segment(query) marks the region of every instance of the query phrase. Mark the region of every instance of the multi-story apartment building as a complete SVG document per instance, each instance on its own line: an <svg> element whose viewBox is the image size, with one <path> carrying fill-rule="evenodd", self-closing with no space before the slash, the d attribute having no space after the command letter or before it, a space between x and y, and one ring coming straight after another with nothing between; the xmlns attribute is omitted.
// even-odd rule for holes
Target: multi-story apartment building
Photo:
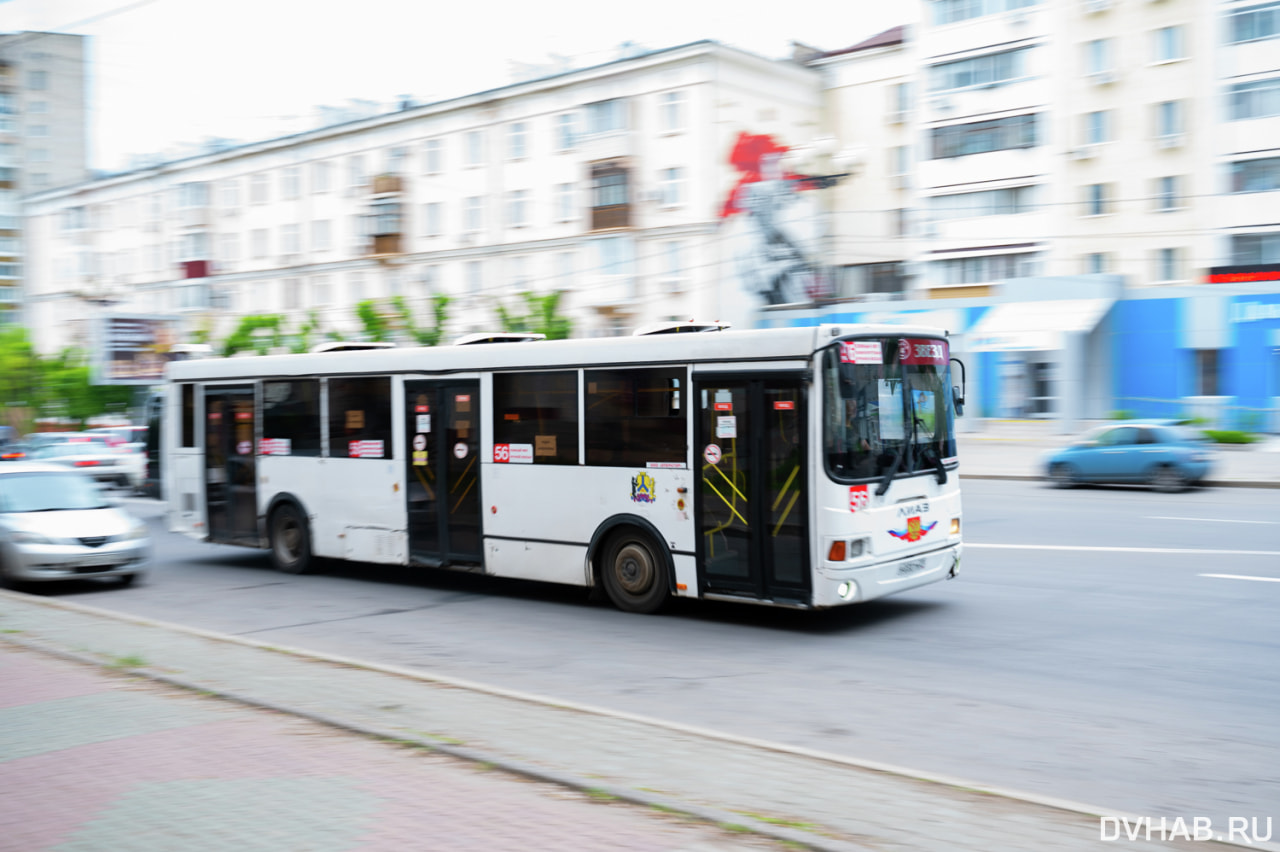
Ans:
<svg viewBox="0 0 1280 852"><path fill-rule="evenodd" d="M836 218L845 225L838 263L881 270L881 281L902 274L894 305L781 309L769 322L917 318L955 331L954 346L975 361L981 413L1101 417L1115 409L1180 414L1189 398L1197 411L1239 423L1280 423L1280 224L1272 213L1280 185L1280 2L1191 0L923 0L917 24L808 60L825 74L827 120L842 144L866 148L873 169L841 185ZM846 277L845 297L865 301L885 296L866 273Z"/></svg>
<svg viewBox="0 0 1280 852"><path fill-rule="evenodd" d="M16 318L22 303L23 262L20 196L59 185L83 182L87 175L87 132L85 41L83 36L35 32L0 34L0 325Z"/></svg>
<svg viewBox="0 0 1280 852"><path fill-rule="evenodd" d="M742 177L728 161L744 130L790 139L815 135L820 108L819 74L798 64L773 62L714 42L697 42L441 102L424 105L37 194L26 203L32 243L27 311L42 350L89 338L84 321L103 313L181 316L187 331L212 323L215 339L246 313L282 313L297 324L314 313L322 328L349 334L358 330L353 307L362 300L400 295L423 323L429 296L451 296L449 334L495 328L498 303L521 312L518 293L564 291L563 309L575 323L575 335L610 334L648 322L695 316L746 322L755 293L742 294L721 270L727 263L724 245L742 217L722 218L723 206Z"/></svg>

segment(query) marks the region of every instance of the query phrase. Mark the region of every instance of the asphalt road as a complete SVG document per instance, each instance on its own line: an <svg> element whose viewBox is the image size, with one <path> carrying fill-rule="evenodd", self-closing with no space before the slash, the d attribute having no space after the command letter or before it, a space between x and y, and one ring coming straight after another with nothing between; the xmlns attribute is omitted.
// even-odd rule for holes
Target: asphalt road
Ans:
<svg viewBox="0 0 1280 852"><path fill-rule="evenodd" d="M587 601L581 589L364 565L339 566L322 575L295 577L271 572L263 553L194 542L166 533L157 536L158 568L147 584L126 590L79 586L50 594L108 609L279 643L438 672L512 688L1154 816L1280 818L1280 581L1280 528L1280 491L1223 488L1168 495L1121 487L1056 491L1034 482L968 481L965 485L966 555L961 578L862 606L817 614L683 600L661 617L633 616Z"/></svg>

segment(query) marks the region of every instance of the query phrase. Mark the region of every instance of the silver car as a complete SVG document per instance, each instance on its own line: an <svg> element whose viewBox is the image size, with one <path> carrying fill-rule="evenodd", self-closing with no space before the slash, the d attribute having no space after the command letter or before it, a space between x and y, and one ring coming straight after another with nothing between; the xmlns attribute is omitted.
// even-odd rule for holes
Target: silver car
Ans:
<svg viewBox="0 0 1280 852"><path fill-rule="evenodd" d="M144 576L150 564L151 542L146 524L107 502L99 486L87 476L61 466L26 461L0 465L0 579L12 584L95 578L118 578L125 586Z"/></svg>

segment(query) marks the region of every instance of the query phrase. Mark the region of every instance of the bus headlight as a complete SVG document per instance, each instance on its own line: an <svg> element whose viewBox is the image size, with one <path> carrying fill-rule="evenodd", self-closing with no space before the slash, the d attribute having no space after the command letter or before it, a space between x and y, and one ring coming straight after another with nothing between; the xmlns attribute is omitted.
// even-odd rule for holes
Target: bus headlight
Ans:
<svg viewBox="0 0 1280 852"><path fill-rule="evenodd" d="M950 536L958 536L960 533L961 523L959 517L953 517L950 522Z"/></svg>
<svg viewBox="0 0 1280 852"><path fill-rule="evenodd" d="M857 584L852 581L842 581L837 588L837 593L841 600L851 600L857 595Z"/></svg>

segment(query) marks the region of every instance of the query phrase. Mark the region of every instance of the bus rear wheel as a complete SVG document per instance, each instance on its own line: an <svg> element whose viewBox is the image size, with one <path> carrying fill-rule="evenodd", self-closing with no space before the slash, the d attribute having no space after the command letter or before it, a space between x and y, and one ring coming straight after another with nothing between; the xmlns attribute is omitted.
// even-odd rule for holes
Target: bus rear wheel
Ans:
<svg viewBox="0 0 1280 852"><path fill-rule="evenodd" d="M286 573L299 574L308 573L312 568L313 560L308 526L305 517L299 508L291 503L283 503L272 513L269 528L270 555L273 566L278 570Z"/></svg>
<svg viewBox="0 0 1280 852"><path fill-rule="evenodd" d="M614 535L606 549L601 571L604 587L613 604L623 611L647 614L657 612L668 601L669 585L661 552L647 535L636 531L626 531Z"/></svg>

